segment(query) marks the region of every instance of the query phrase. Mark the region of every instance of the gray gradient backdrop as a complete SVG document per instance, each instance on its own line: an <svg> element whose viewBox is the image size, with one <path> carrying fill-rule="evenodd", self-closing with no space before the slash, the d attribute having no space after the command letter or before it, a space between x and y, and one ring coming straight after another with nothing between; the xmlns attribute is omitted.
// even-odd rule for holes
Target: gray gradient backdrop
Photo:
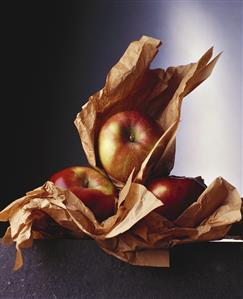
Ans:
<svg viewBox="0 0 243 299"><path fill-rule="evenodd" d="M216 53L224 51L211 77L196 90L187 97L183 105L182 120L178 136L176 161L173 173L190 175L194 176L201 174L209 184L216 176L223 176L238 188L243 194L242 159L242 85L242 31L242 2L228 1L200 1L196 2L188 1L168 3L159 3L155 13L166 21L158 31L159 36L163 34L165 45L157 64L168 65L180 64L198 59L202 53L213 45Z"/></svg>

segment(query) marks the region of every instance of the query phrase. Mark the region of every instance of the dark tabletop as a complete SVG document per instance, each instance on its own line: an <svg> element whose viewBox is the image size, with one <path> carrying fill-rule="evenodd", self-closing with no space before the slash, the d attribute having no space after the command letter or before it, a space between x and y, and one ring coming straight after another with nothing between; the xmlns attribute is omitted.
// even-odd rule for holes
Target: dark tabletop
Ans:
<svg viewBox="0 0 243 299"><path fill-rule="evenodd" d="M190 299L205 298L212 299L243 298L243 246L239 243L206 243L178 246L171 251L171 268L158 268L135 266L130 265L106 254L98 247L94 241L80 240L50 240L48 241L36 241L32 249L26 249L24 253L25 261L24 267L13 274L12 270L15 254L14 247L8 248L0 246L0 269L1 273L0 284L0 298L8 299L17 298L118 298L169 298Z"/></svg>

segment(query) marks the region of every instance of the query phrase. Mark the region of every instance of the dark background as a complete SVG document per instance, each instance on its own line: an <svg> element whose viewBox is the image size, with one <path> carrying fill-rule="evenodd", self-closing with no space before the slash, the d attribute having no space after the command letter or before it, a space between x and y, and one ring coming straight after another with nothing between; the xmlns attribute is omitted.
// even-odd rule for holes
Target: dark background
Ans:
<svg viewBox="0 0 243 299"><path fill-rule="evenodd" d="M2 88L1 123L2 136L1 141L2 157L1 161L2 171L0 209L4 208L7 204L42 184L55 172L67 166L87 163L82 150L78 134L73 122L82 105L91 94L103 87L106 75L110 68L116 63L131 41L138 39L144 34L156 37L157 19L152 17L154 8L147 3L102 1L11 1L2 8L4 23L2 30L1 43L4 53L2 57L3 67L2 71L4 79ZM4 226L0 224L2 232Z"/></svg>

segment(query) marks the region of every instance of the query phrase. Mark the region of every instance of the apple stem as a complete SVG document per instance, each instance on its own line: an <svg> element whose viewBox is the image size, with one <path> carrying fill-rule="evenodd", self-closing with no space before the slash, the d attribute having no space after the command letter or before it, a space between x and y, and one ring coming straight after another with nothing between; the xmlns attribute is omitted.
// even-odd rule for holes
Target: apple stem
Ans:
<svg viewBox="0 0 243 299"><path fill-rule="evenodd" d="M129 137L130 142L134 142L135 140L135 138L133 134L132 133Z"/></svg>

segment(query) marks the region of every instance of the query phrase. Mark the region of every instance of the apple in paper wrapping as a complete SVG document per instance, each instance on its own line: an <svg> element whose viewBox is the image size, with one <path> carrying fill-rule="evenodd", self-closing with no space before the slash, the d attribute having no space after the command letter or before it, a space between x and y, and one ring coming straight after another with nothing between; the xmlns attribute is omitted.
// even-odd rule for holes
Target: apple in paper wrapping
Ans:
<svg viewBox="0 0 243 299"><path fill-rule="evenodd" d="M194 202L195 202L207 187L201 177L194 178L186 177L171 176L167 177L158 178L153 180L148 184L148 188L156 197L162 201L164 205L157 208L154 211L165 217L170 220L174 220L187 208Z"/></svg>
<svg viewBox="0 0 243 299"><path fill-rule="evenodd" d="M135 168L135 176L137 173L142 163L157 141L160 137L162 132L160 127L153 119L137 111L124 111L113 115L105 122L100 131L98 141L99 158L106 172L113 178L125 183L132 170Z"/></svg>
<svg viewBox="0 0 243 299"><path fill-rule="evenodd" d="M66 189L68 189L74 193L93 213L97 219L97 220L102 221L111 216L115 213L115 199L116 193L115 189L113 185L109 180L109 179L97 171L89 167L75 166L77 167L70 167L62 170L53 175L50 179L56 186Z"/></svg>

